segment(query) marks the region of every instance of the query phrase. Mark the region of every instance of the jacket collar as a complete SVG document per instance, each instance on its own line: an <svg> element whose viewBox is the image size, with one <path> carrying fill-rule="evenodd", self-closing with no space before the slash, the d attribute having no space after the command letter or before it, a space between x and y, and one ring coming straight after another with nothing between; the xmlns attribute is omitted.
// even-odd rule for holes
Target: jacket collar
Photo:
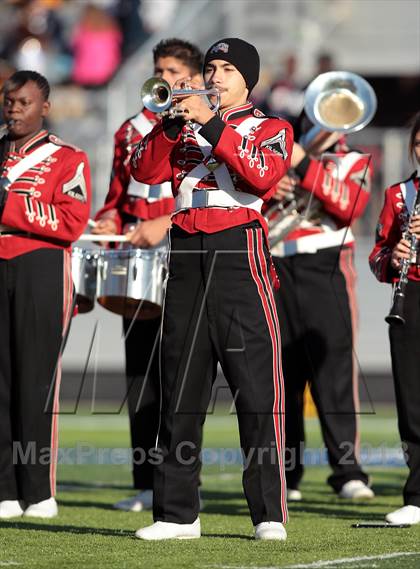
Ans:
<svg viewBox="0 0 420 569"><path fill-rule="evenodd" d="M20 154L25 154L31 151L44 142L48 139L48 133L44 128L37 133L22 146L18 151L15 149L15 145L14 141L11 141L10 146L9 152L16 152Z"/></svg>
<svg viewBox="0 0 420 569"><path fill-rule="evenodd" d="M254 107L250 101L245 104L233 107L225 111L220 115L223 121L226 122L229 120L233 120L245 116L252 114Z"/></svg>

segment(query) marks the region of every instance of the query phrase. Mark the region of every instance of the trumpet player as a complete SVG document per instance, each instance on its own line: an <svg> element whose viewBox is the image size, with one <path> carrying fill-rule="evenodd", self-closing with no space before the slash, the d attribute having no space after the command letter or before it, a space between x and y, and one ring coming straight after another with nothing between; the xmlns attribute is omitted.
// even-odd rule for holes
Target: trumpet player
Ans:
<svg viewBox="0 0 420 569"><path fill-rule="evenodd" d="M357 375L353 354L356 323L355 272L353 261L354 239L350 225L363 213L369 198L372 169L369 158L349 148L344 134L322 131L304 115L300 121L301 144L295 143L291 160L293 172L283 177L277 187L273 199L284 200L293 192L310 197L308 210L284 240L271 249L281 285L276 295L283 346L282 352L286 394L286 474L289 500L302 500L300 485L303 476L304 424L303 408L305 387L308 382L316 406L332 472L327 481L340 498L359 499L373 498L373 493L368 484L368 476L362 469L357 458L359 442L358 413L359 409Z"/></svg>
<svg viewBox="0 0 420 569"><path fill-rule="evenodd" d="M283 394L279 330L270 274L270 255L266 243L261 206L273 193L275 185L288 170L292 145L292 130L288 122L275 118L267 118L247 100L259 77L259 55L254 46L239 38L225 38L213 44L204 57L204 77L207 87L221 93L218 113L192 92L177 103L179 117L163 119L139 145L132 158L132 174L140 182L152 184L171 180L176 202L170 233L171 250L163 319L161 350L162 411L158 445L162 452L162 461L155 469L154 496L154 525L138 530L137 537L147 540L200 537L198 486L202 429L219 361L236 401L241 442L246 461L243 484L257 539L286 540L284 524L287 518L283 456Z"/></svg>
<svg viewBox="0 0 420 569"><path fill-rule="evenodd" d="M409 468L409 474L403 492L404 506L386 515L387 522L416 524L420 523L420 388L419 384L420 366L419 340L420 336L420 267L417 242L420 237L419 176L416 170L408 179L391 186L385 192L385 202L379 218L376 235L376 243L369 258L371 270L380 282L397 283L402 277L405 281L403 303L398 305L402 313L394 315L389 331L393 375L394 379L400 436L404 446L406 460ZM414 163L420 164L420 111L414 118L409 138L409 151ZM411 248L408 239L414 237ZM400 276L402 269L405 274Z"/></svg>
<svg viewBox="0 0 420 569"><path fill-rule="evenodd" d="M151 186L137 182L130 174L130 158L135 147L160 119L157 115L144 108L138 114L127 119L115 133L112 171L109 189L104 205L96 215L97 224L92 232L99 235L124 233L133 247L147 248L155 246L165 238L171 223L170 216L175 206L170 183ZM160 325L161 317L148 320L137 320L123 319L125 341L126 371L131 440L133 452L133 484L136 494L116 503L115 508L127 511L138 511L151 508L153 499L153 467L149 459L139 460L140 455L149 457L149 450L154 448L159 420L159 407L160 403L158 361L154 356L148 381L144 384L146 373ZM200 77L203 55L195 45L180 39L172 38L160 41L153 49L154 75L163 78L172 86L179 78L187 76Z"/></svg>

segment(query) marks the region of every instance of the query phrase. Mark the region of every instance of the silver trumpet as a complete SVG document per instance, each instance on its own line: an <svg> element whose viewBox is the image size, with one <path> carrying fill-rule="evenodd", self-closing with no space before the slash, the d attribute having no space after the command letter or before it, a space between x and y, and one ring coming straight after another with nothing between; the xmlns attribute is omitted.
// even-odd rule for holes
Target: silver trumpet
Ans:
<svg viewBox="0 0 420 569"><path fill-rule="evenodd" d="M143 85L141 91L141 99L144 106L153 113L162 113L168 110L171 117L182 114L182 110L173 105L174 99L182 97L186 97L195 95L216 96L216 104L209 106L213 112L217 111L220 105L220 93L216 88L208 89L172 89L167 81L159 77L155 76L148 79Z"/></svg>
<svg viewBox="0 0 420 569"><path fill-rule="evenodd" d="M305 91L304 110L310 120L320 132L331 133L335 132L347 134L361 130L372 120L377 108L377 100L374 90L364 78L354 73L343 71L333 71L318 75L310 84ZM276 202L265 214L269 228L269 243L272 248L305 220L314 223L322 213L322 203L310 193L297 186L291 198L282 202ZM311 141L305 147L306 152L310 152Z"/></svg>

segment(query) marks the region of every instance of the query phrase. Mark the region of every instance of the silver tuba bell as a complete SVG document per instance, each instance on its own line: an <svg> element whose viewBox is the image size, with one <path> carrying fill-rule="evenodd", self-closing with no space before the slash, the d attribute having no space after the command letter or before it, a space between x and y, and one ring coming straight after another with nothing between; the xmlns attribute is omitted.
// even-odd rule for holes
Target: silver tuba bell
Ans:
<svg viewBox="0 0 420 569"><path fill-rule="evenodd" d="M377 100L374 90L364 78L354 73L345 71L331 71L317 76L308 86L305 93L304 109L309 119L323 130L330 132L349 133L361 130L372 120L377 108Z"/></svg>
<svg viewBox="0 0 420 569"><path fill-rule="evenodd" d="M304 108L306 114L315 127L316 133L343 133L347 134L361 130L372 120L377 108L377 100L374 90L364 78L352 72L340 71L331 71L317 76L309 85L305 91ZM269 230L269 243L272 248L281 241L304 221L316 222L322 213L321 203L310 193L297 187L290 200L274 203L265 214ZM311 146L311 139L303 145L309 153Z"/></svg>
<svg viewBox="0 0 420 569"><path fill-rule="evenodd" d="M159 77L155 76L148 79L143 85L141 91L141 99L144 106L153 113L161 113L169 110L170 116L176 116L177 112L176 107L172 107L174 98L183 97L196 95L217 96L216 104L210 107L215 113L220 105L220 93L216 88L208 89L172 89L167 81Z"/></svg>

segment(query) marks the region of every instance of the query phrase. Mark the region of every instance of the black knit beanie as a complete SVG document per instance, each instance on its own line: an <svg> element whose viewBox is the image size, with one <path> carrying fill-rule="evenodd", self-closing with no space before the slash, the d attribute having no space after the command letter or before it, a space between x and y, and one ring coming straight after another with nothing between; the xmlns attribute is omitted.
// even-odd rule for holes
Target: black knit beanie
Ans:
<svg viewBox="0 0 420 569"><path fill-rule="evenodd" d="M218 59L229 62L235 66L244 78L249 94L258 82L259 75L260 61L258 53L255 47L247 42L238 38L225 38L214 43L207 52L204 59L204 69L209 62L213 60Z"/></svg>

